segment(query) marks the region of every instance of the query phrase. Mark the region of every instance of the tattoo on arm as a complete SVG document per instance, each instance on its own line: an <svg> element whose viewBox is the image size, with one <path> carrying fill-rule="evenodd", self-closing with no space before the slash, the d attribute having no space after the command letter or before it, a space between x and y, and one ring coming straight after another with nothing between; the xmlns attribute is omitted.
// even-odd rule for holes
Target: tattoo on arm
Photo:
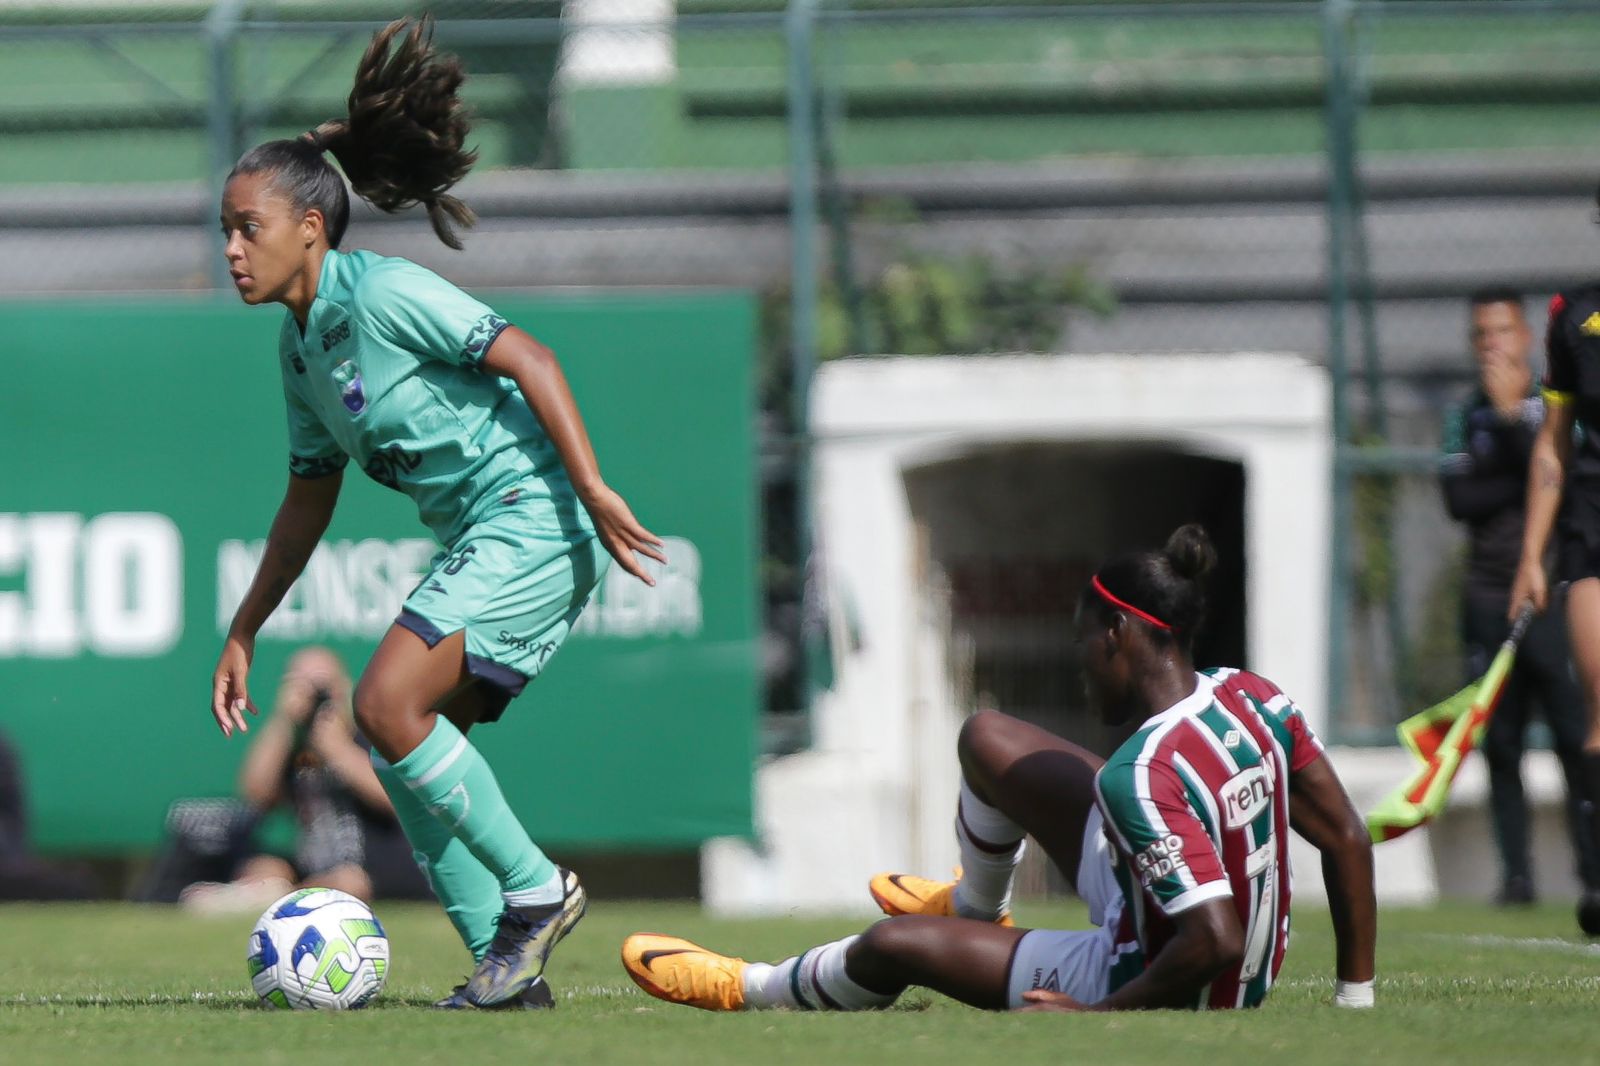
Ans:
<svg viewBox="0 0 1600 1066"><path fill-rule="evenodd" d="M1549 490L1559 490L1562 486L1562 475L1559 465L1546 458L1538 459L1537 467L1539 478L1538 483L1541 488Z"/></svg>

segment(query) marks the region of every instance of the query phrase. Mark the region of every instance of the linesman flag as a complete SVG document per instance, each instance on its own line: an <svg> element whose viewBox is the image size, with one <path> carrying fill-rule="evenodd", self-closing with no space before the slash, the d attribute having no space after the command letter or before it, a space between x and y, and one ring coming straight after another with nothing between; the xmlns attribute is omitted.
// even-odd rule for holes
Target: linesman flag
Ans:
<svg viewBox="0 0 1600 1066"><path fill-rule="evenodd" d="M1406 782L1387 796L1366 816L1371 839L1376 843L1392 840L1433 819L1444 806L1450 787L1464 759L1477 746L1505 687L1519 645L1534 616L1532 607L1523 608L1483 678L1442 702L1399 723L1397 730L1400 740L1422 763Z"/></svg>

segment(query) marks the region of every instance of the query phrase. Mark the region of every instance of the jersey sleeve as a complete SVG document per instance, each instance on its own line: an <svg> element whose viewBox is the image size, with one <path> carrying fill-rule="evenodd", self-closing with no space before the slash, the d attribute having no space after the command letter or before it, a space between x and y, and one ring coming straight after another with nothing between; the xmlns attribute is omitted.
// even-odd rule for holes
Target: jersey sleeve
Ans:
<svg viewBox="0 0 1600 1066"><path fill-rule="evenodd" d="M1128 865L1130 875L1168 916L1176 915L1210 899L1232 896L1232 889L1209 831L1189 802L1183 782L1172 767L1161 762L1141 760L1130 763L1109 763L1096 778L1096 802Z"/></svg>
<svg viewBox="0 0 1600 1066"><path fill-rule="evenodd" d="M1273 683L1257 674L1241 671L1230 680L1270 729L1276 741L1283 749L1291 772L1299 772L1324 752L1323 744L1312 728L1303 710Z"/></svg>
<svg viewBox="0 0 1600 1066"><path fill-rule="evenodd" d="M343 469L348 461L348 456L340 447L306 401L299 395L288 376L290 371L285 369L284 389L287 417L291 475L304 478L318 478L333 474Z"/></svg>
<svg viewBox="0 0 1600 1066"><path fill-rule="evenodd" d="M1287 696L1280 692L1262 706L1263 716L1277 736L1285 751L1291 772L1299 772L1324 752L1324 745L1309 723L1302 709Z"/></svg>
<svg viewBox="0 0 1600 1066"><path fill-rule="evenodd" d="M402 259L389 259L371 268L358 283L355 318L357 323L393 345L421 355L471 369L479 369L490 346L509 323L489 307L431 271Z"/></svg>
<svg viewBox="0 0 1600 1066"><path fill-rule="evenodd" d="M1577 388L1575 357L1566 323L1567 301L1563 295L1557 295L1551 300L1546 335L1546 369L1543 384L1543 396L1547 404L1558 405L1571 402Z"/></svg>

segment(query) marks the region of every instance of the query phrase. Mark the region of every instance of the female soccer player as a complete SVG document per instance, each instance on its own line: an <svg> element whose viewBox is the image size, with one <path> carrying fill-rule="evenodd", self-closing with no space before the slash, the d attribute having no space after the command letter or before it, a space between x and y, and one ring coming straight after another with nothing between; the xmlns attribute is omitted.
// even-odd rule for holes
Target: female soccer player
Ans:
<svg viewBox="0 0 1600 1066"><path fill-rule="evenodd" d="M464 76L457 60L432 51L430 23L399 20L377 34L359 64L346 120L326 122L302 138L264 143L239 159L225 186L220 212L231 275L244 303L285 305L279 351L289 423L290 479L256 576L236 613L214 674L212 710L224 734L246 729L247 679L256 633L300 573L331 517L349 457L374 479L415 499L422 519L445 547L374 653L354 693L356 719L375 750L376 769L434 890L479 963L465 986L439 1005L485 1007L550 1002L540 976L551 949L583 915L586 897L575 876L552 865L512 814L488 765L464 734L476 723L494 721L561 644L611 559L648 584L654 583L635 553L664 562L659 543L602 478L581 418L553 353L439 276L402 259L338 250L350 213L344 181L323 155L331 151L358 194L385 211L423 203L440 240L460 248L450 223L471 224L472 212L447 193L476 160L462 145L468 126L456 93Z"/></svg>
<svg viewBox="0 0 1600 1066"><path fill-rule="evenodd" d="M1162 550L1123 557L1095 574L1081 598L1078 626L1090 700L1109 724L1143 723L1107 761L1027 723L990 711L968 719L957 746L963 776L956 825L963 872L953 885L897 874L874 877L870 892L892 919L774 965L745 963L676 938L637 933L623 944L623 965L642 988L661 999L710 1009L863 1009L888 1005L909 985L925 986L977 1007L1088 1010L1258 1006L1272 986L1288 946L1290 890L1287 831L1291 826L1321 850L1337 942L1338 1005L1371 1005L1376 911L1369 836L1300 710L1268 680L1236 669L1195 672L1189 650L1204 607L1199 583L1216 558L1203 529L1185 525ZM1013 929L1007 904L1024 834L1031 834L1089 904L1092 931Z"/></svg>
<svg viewBox="0 0 1600 1066"><path fill-rule="evenodd" d="M1600 285L1592 285L1557 295L1551 302L1546 339L1547 359L1543 395L1547 413L1535 440L1530 460L1522 556L1508 606L1508 618L1514 618L1526 603L1543 612L1550 602L1545 562L1552 531L1556 532L1556 579L1568 583L1566 608L1571 649L1583 691L1588 724L1584 747L1590 833L1600 848L1600 376L1594 372L1600 353ZM1578 903L1577 918L1583 932L1600 936L1600 893L1586 891ZM1582 426L1581 441L1574 449L1574 426Z"/></svg>

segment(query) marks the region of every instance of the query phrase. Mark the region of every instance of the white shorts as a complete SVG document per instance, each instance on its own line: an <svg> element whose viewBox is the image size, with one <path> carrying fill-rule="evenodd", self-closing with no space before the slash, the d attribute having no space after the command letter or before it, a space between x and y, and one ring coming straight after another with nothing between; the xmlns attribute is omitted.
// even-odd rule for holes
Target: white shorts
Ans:
<svg viewBox="0 0 1600 1066"><path fill-rule="evenodd" d="M1097 1002L1108 994L1110 970L1119 956L1115 936L1125 901L1113 871L1109 844L1103 830L1103 819L1097 807L1093 807L1085 823L1076 887L1077 893L1087 904L1094 928L1086 930L1030 930L1019 941L1011 963L1007 1003L1013 1009L1024 1005L1023 994L1036 988L1062 992L1085 1004Z"/></svg>

